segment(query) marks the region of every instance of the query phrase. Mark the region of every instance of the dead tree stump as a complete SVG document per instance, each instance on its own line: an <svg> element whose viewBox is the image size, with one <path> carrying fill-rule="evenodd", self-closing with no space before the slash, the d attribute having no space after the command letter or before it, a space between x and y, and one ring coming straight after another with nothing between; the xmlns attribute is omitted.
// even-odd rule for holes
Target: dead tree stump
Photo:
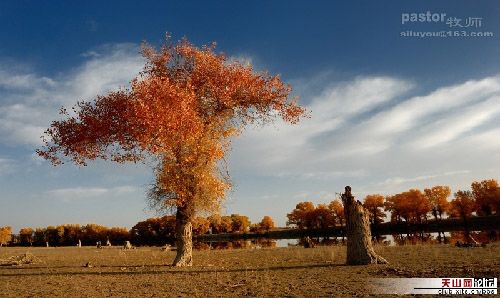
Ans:
<svg viewBox="0 0 500 298"><path fill-rule="evenodd" d="M369 219L369 215L360 202L355 200L351 193L351 187L346 185L344 194L342 194L342 199L346 221L347 249L347 257L346 264L351 265L380 264L384 264L388 263L385 259L376 254L373 248L371 240L371 235Z"/></svg>

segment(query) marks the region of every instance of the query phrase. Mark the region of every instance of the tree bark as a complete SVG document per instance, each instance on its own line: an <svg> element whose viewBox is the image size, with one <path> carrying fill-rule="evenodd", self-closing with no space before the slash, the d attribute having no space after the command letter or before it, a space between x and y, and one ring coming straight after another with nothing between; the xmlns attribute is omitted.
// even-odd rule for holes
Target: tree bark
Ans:
<svg viewBox="0 0 500 298"><path fill-rule="evenodd" d="M351 193L351 187L346 185L344 194L342 194L342 200L344 207L344 211L346 219L347 249L347 257L346 264L351 265L380 264L387 264L386 260L375 253L372 245L369 219L369 215L360 202L355 200Z"/></svg>
<svg viewBox="0 0 500 298"><path fill-rule="evenodd" d="M176 245L177 249L177 253L173 263L173 266L181 267L192 266L192 225L191 220L193 216L194 212L192 207L188 205L189 206L183 206L177 207L176 217L175 240Z"/></svg>

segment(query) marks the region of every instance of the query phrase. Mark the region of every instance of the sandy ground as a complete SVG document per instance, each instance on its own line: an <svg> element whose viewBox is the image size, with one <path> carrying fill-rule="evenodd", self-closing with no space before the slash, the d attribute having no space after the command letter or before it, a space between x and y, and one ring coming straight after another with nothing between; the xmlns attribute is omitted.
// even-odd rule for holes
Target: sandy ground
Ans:
<svg viewBox="0 0 500 298"><path fill-rule="evenodd" d="M299 247L256 249L194 251L195 266L188 268L173 268L168 265L173 259L176 252L163 252L160 248L150 247L126 251L119 248L69 247L64 248L0 248L0 259L31 252L35 257L35 263L11 266L0 266L0 297L7 297L166 297L232 297L236 296L279 297L361 297L371 295L366 284L374 277L500 277L500 245L494 245L484 248L456 248L452 246L423 245L419 246L376 247L377 252L389 261L390 265L347 266L343 264L345 259L345 247L335 246L306 249Z"/></svg>

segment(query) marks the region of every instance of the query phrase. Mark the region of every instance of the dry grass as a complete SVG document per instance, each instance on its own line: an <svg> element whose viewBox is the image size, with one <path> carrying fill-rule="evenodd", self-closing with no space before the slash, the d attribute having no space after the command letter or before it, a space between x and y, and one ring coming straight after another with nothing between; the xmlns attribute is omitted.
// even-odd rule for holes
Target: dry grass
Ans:
<svg viewBox="0 0 500 298"><path fill-rule="evenodd" d="M33 264L39 262L39 261L35 256L30 253L24 253L24 254L13 256L11 256L5 259L0 259L0 266L16 266L26 264Z"/></svg>
<svg viewBox="0 0 500 298"><path fill-rule="evenodd" d="M116 248L97 249L88 247L78 248L0 248L0 259L28 252L39 259L39 263L0 267L0 296L15 297L44 297L48 296L73 297L117 296L124 297L216 297L239 296L280 297L365 296L370 294L364 284L373 277L498 277L500 270L500 246L491 246L484 248L461 249L450 246L419 245L396 247L376 247L377 252L389 261L390 265L344 266L345 247L334 246L305 249L300 247L261 249L198 251L194 253L195 266L191 268L176 268L168 266L174 258L175 252L163 251L159 248L142 248L126 251ZM93 266L85 267L88 262Z"/></svg>

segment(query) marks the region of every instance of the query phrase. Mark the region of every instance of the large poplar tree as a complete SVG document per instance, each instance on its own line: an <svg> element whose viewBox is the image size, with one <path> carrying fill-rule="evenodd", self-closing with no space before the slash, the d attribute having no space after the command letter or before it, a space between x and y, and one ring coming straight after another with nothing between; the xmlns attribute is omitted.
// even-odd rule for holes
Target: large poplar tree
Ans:
<svg viewBox="0 0 500 298"><path fill-rule="evenodd" d="M147 61L144 69L130 84L129 88L98 96L92 101L79 102L71 115L62 108L63 120L54 121L45 133L44 146L37 153L57 165L67 159L79 165L85 165L87 160L108 159L121 163L142 161L149 156L156 157L155 182L149 193L150 202L156 207L175 210L176 216L176 233L177 254L173 265L180 266L192 266L192 221L196 212L217 210L231 184L225 165L225 157L230 146L231 137L237 136L247 124L264 124L279 118L289 123L297 123L305 110L298 105L296 99L290 97L291 87L283 82L280 77L254 71L250 65L228 59L222 54L215 53L215 45L198 48L185 39L175 43L167 36L166 42L157 50L144 44L142 52Z"/></svg>

